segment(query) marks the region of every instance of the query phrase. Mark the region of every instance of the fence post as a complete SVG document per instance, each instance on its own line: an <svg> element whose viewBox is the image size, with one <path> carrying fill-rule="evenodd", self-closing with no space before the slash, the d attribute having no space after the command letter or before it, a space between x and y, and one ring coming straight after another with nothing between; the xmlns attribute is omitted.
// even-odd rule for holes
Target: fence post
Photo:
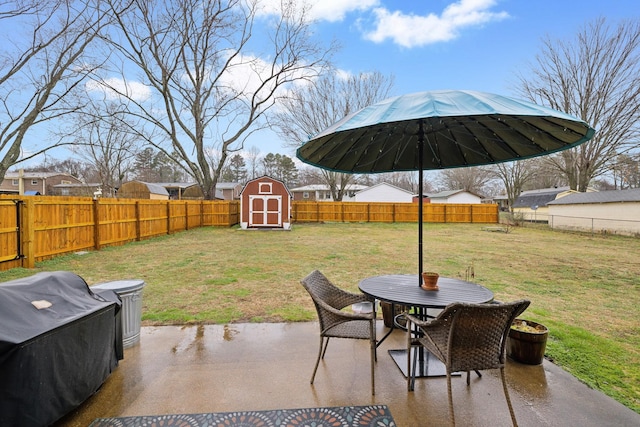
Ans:
<svg viewBox="0 0 640 427"><path fill-rule="evenodd" d="M140 241L141 239L141 223L140 206L139 201L135 201L135 223L136 241Z"/></svg>
<svg viewBox="0 0 640 427"><path fill-rule="evenodd" d="M188 202L185 201L184 203L185 209L185 230L189 230L189 207Z"/></svg>
<svg viewBox="0 0 640 427"><path fill-rule="evenodd" d="M19 225L23 231L21 238L22 254L23 254L22 263L22 268L35 268L35 227L33 226L34 222L34 201L30 198L25 198L20 205L20 209L22 209L21 216L21 224Z"/></svg>
<svg viewBox="0 0 640 427"><path fill-rule="evenodd" d="M167 225L167 233L168 235L171 234L171 211L170 202L169 199L166 203L166 207Z"/></svg>
<svg viewBox="0 0 640 427"><path fill-rule="evenodd" d="M100 199L96 198L93 201L93 211L94 233L94 248L96 251L101 249L100 231L99 200Z"/></svg>

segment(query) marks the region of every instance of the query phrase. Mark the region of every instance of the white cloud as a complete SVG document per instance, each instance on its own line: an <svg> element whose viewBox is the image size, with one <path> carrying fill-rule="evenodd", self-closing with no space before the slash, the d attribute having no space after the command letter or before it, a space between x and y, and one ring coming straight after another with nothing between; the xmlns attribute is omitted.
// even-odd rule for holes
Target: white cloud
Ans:
<svg viewBox="0 0 640 427"><path fill-rule="evenodd" d="M145 101L151 97L151 91L149 87L139 82L128 82L120 78L112 77L100 82L91 80L86 85L87 92L99 92L105 95L109 99L118 99L121 95L119 94L125 94L130 98L137 101Z"/></svg>
<svg viewBox="0 0 640 427"><path fill-rule="evenodd" d="M228 68L225 72L220 81L222 85L233 89L235 93L242 94L248 97L261 93L265 95L274 89L275 82L267 83L265 86L261 87L273 74L273 64L256 56L247 54L245 55L239 55L232 60ZM290 72L286 73L287 78L293 80L294 85L298 83L295 79L303 79L302 81L313 76L316 71L304 69L301 63L301 68ZM281 91L286 89L283 85L276 90Z"/></svg>
<svg viewBox="0 0 640 427"><path fill-rule="evenodd" d="M348 13L360 11L366 11L380 4L380 0L302 0L295 5L300 9L305 6L309 8L309 18L314 21L321 21L338 22L343 20ZM278 14L281 9L281 0L263 0L261 3L261 14L268 15Z"/></svg>
<svg viewBox="0 0 640 427"><path fill-rule="evenodd" d="M459 36L460 30L467 27L480 26L486 23L505 19L509 16L507 12L493 12L489 9L496 5L496 0L461 0L446 7L440 16L432 13L425 16L421 16L413 14L405 14L399 11L392 12L384 8L377 8L373 11L376 17L376 29L365 33L365 38L378 43L390 39L395 43L408 48L451 40Z"/></svg>
<svg viewBox="0 0 640 427"><path fill-rule="evenodd" d="M312 18L316 20L323 20L333 22L342 21L348 13L359 11L366 11L380 4L378 0L317 0L313 1L307 0L312 3L310 13Z"/></svg>

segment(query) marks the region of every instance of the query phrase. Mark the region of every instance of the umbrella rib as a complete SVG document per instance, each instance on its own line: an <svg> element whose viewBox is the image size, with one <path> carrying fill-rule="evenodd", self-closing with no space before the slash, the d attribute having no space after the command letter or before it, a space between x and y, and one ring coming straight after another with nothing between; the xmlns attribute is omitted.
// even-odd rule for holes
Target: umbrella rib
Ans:
<svg viewBox="0 0 640 427"><path fill-rule="evenodd" d="M491 140L496 143L504 150L510 153L511 157L515 160L520 157L519 153L512 148L506 141L505 139L498 137L498 136L495 130L478 120L474 118L473 122L486 130L486 131L491 133L495 137ZM487 161L491 163L495 163L495 159L485 145L478 137L474 135L474 139L478 142L478 144L484 151L484 153L481 153L476 150L474 150L476 153L484 157ZM498 117L498 121L505 125L507 124ZM464 129L469 129L466 125ZM491 123L495 123L493 120Z"/></svg>

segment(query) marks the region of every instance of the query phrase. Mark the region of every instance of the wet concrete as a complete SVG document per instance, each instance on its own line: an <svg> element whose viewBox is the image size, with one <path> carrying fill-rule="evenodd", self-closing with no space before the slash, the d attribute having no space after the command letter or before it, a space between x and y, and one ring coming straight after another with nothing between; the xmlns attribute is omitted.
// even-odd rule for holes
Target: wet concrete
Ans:
<svg viewBox="0 0 640 427"><path fill-rule="evenodd" d="M399 427L448 425L446 378L418 379L414 392L407 392L406 380L386 351L404 346L405 334L397 330L379 347L376 368L376 396L370 394L368 342L334 339L330 344L324 361L320 365L314 386L309 384L319 342L318 325L314 322L282 324L234 324L230 325L142 327L140 343L125 350L125 357L100 390L80 407L58 422L56 426L86 426L99 417L211 412L381 404L387 404ZM509 362L506 372L513 405L520 426L640 426L640 415L602 394L589 388L553 364L546 361L542 365L532 366ZM457 425L462 426L510 426L510 418L497 371L485 371L481 379L473 373L471 386L467 388L464 376L453 379L453 395ZM384 329L380 321L380 335Z"/></svg>

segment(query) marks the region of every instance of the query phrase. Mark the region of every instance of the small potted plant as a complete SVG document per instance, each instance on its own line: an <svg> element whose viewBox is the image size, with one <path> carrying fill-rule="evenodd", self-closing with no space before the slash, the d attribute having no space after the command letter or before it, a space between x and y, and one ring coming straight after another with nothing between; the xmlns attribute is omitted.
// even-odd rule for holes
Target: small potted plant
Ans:
<svg viewBox="0 0 640 427"><path fill-rule="evenodd" d="M421 286L423 289L432 291L434 290L438 290L437 282L439 278L439 274L435 272L423 272L422 275L423 283Z"/></svg>
<svg viewBox="0 0 640 427"><path fill-rule="evenodd" d="M529 320L519 319L515 319L510 328L506 345L507 349L507 356L516 361L521 363L533 365L538 365L542 363L544 356L548 334L548 328L541 324Z"/></svg>

